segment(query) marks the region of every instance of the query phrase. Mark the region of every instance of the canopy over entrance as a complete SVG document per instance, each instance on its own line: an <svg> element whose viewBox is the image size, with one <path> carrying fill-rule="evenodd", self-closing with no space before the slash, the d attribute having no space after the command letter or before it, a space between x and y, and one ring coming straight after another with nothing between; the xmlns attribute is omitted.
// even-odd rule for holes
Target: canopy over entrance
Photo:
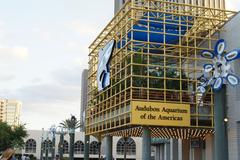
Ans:
<svg viewBox="0 0 240 160"><path fill-rule="evenodd" d="M214 133L213 129L201 128L187 128L173 127L175 128L167 127L149 127L149 128L151 131L151 137L154 138L160 138L167 139L171 138L178 139L189 139L198 138L205 139L206 135L209 134L214 134ZM122 130L109 133L105 134L107 135L125 137L142 137L143 132L142 127L131 127L133 128L126 129L122 129Z"/></svg>

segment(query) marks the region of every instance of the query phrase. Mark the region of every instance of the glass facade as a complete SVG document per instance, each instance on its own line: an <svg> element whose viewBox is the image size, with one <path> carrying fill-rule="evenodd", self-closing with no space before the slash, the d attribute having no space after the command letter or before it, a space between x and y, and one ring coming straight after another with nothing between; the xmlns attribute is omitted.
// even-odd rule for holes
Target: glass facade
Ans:
<svg viewBox="0 0 240 160"><path fill-rule="evenodd" d="M86 134L99 135L109 134L120 136L141 136L142 132L142 126L132 124L132 101L155 102L163 103L186 104L190 105L190 126L186 127L164 127L160 124L153 127L149 126L152 132L153 137L169 138L170 137L180 138L203 137L208 133L212 133L214 125L213 104L213 95L211 91L207 94L203 102L201 99L202 95L196 90L199 83L199 78L202 73L202 65L209 61L200 57L202 50L212 50L218 37L214 36L214 33L220 31L223 24L236 13L233 12L190 4L159 0L129 0L122 8L90 46L88 80L88 105L86 117ZM113 38L116 43L114 51L110 61L110 86L99 92L97 84L98 52Z"/></svg>

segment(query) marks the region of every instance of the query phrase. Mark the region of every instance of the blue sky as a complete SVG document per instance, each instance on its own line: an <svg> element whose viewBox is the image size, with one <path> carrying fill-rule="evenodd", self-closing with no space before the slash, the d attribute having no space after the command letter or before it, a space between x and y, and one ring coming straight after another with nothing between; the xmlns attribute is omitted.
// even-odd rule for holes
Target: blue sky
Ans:
<svg viewBox="0 0 240 160"><path fill-rule="evenodd" d="M27 124L27 128L34 129L49 128L52 124L56 124L69 117L71 113L79 117L80 111L80 95L81 73L82 69L87 68L88 52L88 46L109 21L113 15L113 0L89 0L85 1L81 0L17 0L1 0L0 11L0 65L1 69L0 76L0 98L17 99L23 102L22 116L21 117L22 122ZM240 3L238 0L228 0L227 2L228 9L240 10Z"/></svg>

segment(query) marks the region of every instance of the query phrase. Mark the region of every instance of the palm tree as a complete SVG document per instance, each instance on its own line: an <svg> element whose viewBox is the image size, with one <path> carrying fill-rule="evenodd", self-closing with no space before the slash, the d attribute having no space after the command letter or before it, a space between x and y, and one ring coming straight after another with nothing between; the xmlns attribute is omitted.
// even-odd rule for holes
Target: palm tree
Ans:
<svg viewBox="0 0 240 160"><path fill-rule="evenodd" d="M65 128L68 129L69 134L70 138L70 147L69 156L69 160L74 160L74 143L75 133L75 129L79 128L80 126L80 122L76 119L75 115L74 117L72 114L70 119L67 119L61 123L59 124L61 125Z"/></svg>

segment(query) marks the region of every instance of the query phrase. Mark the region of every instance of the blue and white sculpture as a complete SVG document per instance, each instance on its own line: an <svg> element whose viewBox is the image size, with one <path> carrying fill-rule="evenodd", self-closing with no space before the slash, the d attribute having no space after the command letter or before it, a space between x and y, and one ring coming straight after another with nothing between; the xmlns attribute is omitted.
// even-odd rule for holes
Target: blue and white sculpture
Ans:
<svg viewBox="0 0 240 160"><path fill-rule="evenodd" d="M236 49L224 54L224 50L226 49L226 44L224 40L220 39L216 44L213 54L211 51L205 50L202 52L201 56L205 58L210 59L212 60L212 64L206 64L203 66L205 74L200 77L201 84L198 86L197 90L203 94L206 92L206 88L207 86L211 86L212 87L214 91L219 91L222 87L223 84L228 82L230 85L234 86L238 85L240 81L238 77L234 74L231 68L231 62L232 62L237 59L240 59L240 49ZM207 77L205 76L206 74L211 75L213 76Z"/></svg>

